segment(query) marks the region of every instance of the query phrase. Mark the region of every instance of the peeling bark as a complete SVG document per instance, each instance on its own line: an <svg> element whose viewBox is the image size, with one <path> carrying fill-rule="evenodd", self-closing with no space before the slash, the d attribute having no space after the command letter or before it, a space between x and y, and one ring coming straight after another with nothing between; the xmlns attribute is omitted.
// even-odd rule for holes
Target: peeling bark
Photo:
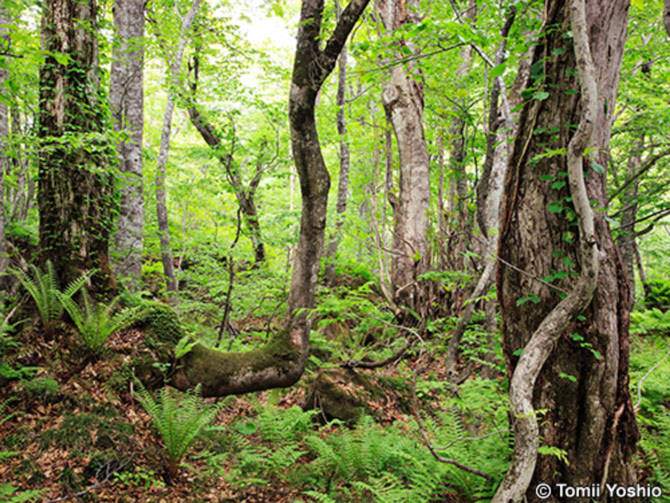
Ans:
<svg viewBox="0 0 670 503"><path fill-rule="evenodd" d="M510 398L515 434L514 461L492 501L496 502L539 501L534 491L537 484L581 486L606 482L627 485L636 481L631 461L638 435L628 389L628 342L629 292L623 269L603 214L592 210L590 200L606 205L605 177L589 167L592 161L607 167L610 132L627 23L627 0L571 1L547 0L545 26L553 26L536 49L533 74L550 94L544 99L530 99L523 109L505 183L505 200L499 252L498 291L503 321L503 350L511 377ZM541 437L543 444L563 449L567 454L569 466L554 456L537 456ZM564 296L537 280L551 275ZM562 148L567 155L543 156L547 149ZM546 409L540 425L536 418L537 409ZM578 334L589 347L575 341L571 334ZM583 155L586 148L595 149L596 154ZM572 32L574 45L563 34ZM536 301L519 302L534 294ZM556 495L542 501L559 501Z"/></svg>
<svg viewBox="0 0 670 503"><path fill-rule="evenodd" d="M121 191L121 202L115 238L116 252L113 262L114 269L117 275L128 278L128 287L135 292L140 288L144 210L142 173L143 169L143 72L144 50L144 0L117 0L113 10L117 42L114 46L114 59L112 63L110 79L110 100L115 132L125 131L129 136L118 144L119 169L123 176Z"/></svg>
<svg viewBox="0 0 670 503"><path fill-rule="evenodd" d="M299 177L302 196L302 212L299 236L288 299L288 320L285 329L274 335L269 343L261 348L244 353L226 353L197 345L184 359L173 379L175 385L183 390L202 382L204 395L219 396L292 385L302 375L309 351L309 337L311 326L307 311L314 306L314 295L324 238L330 178L322 156L315 121L315 105L317 95L325 80L332 71L349 34L370 0L352 0L344 10L332 33L321 49L323 0L303 0L302 4L289 101L289 116L293 157Z"/></svg>

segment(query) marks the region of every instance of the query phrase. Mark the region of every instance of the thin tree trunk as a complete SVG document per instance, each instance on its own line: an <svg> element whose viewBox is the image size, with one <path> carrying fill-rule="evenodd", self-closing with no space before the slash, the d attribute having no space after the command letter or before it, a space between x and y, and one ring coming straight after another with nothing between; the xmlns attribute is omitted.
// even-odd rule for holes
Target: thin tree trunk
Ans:
<svg viewBox="0 0 670 503"><path fill-rule="evenodd" d="M506 100L503 78L499 77L494 80L489 108L487 148L483 172L477 191L477 219L484 241L482 256L484 268L473 291L463 308L460 318L448 344L445 365L448 378L452 380L457 376L455 370L459 344L480 297L486 294L491 285L496 264L495 250L498 242L499 216L503 185L508 159L508 138L515 134L515 122L509 111L510 105L498 106L499 97ZM493 63L498 66L504 62L507 38L516 14L516 9L511 7L501 33L502 38ZM523 64L519 75L524 76Z"/></svg>
<svg viewBox="0 0 670 503"><path fill-rule="evenodd" d="M4 290L6 282L6 273L9 260L5 229L5 193L4 176L5 172L9 172L9 159L7 155L7 141L9 137L9 112L7 103L9 96L5 83L9 78L9 71L4 66L4 62L0 61L0 290ZM9 18L3 7L0 7L0 40L3 46L9 50L11 42L9 28Z"/></svg>
<svg viewBox="0 0 670 503"><path fill-rule="evenodd" d="M423 92L421 83L411 76L412 66L409 62L407 68L398 64L390 69L390 80L385 83L382 95L383 105L395 132L399 154L399 191L394 213L395 219L391 263L391 276L394 299L397 305L418 312L424 311L423 298L418 278L426 271L429 262L427 236L430 193L429 159L423 127ZM418 0L412 0L402 3L396 0L377 0L376 5L385 29L389 32L399 30L404 24L418 22ZM407 47L407 42L401 39L399 43ZM417 52L410 47L410 51Z"/></svg>
<svg viewBox="0 0 670 503"><path fill-rule="evenodd" d="M631 287L630 292L631 302L635 301L635 252L636 246L635 223L637 218L638 206L638 200L639 178L635 179L624 192L622 199L621 227L624 229L617 239L617 244L625 272ZM633 142L633 150L628 161L626 171L627 178L633 177L640 169L642 165L641 153L644 147L644 134L640 140Z"/></svg>
<svg viewBox="0 0 670 503"><path fill-rule="evenodd" d="M505 199L499 251L498 288L503 324L503 349L510 377L510 399L514 430L514 454L511 466L492 501L496 503L530 501L564 501L557 492L543 500L535 492L540 482L556 489L559 483L574 487L597 484L605 495L604 483L634 484L637 480L631 463L638 435L630 397L628 374L628 321L630 310L628 284L603 213L592 211L590 200L606 205L605 175L592 168L591 161L607 167L610 132L627 24L627 0L571 1L547 0L545 26L551 26L536 49L532 64L544 67L531 98L522 110L505 184ZM541 438L544 445L564 450L568 464L551 455L537 456ZM549 149L564 149L567 155L538 157ZM539 423L536 412L541 408L544 412ZM591 498L574 498L581 503ZM535 93L545 88L547 95ZM565 71L577 67L577 73Z"/></svg>
<svg viewBox="0 0 670 503"><path fill-rule="evenodd" d="M60 281L66 284L84 271L96 269L92 283L99 293L108 293L115 288L108 257L110 230L113 226L113 177L109 170L109 160L114 147L106 143L97 133L102 133L104 116L100 101L97 32L97 6L95 0L48 0L44 4L42 26L42 46L44 61L40 69L39 136L41 140L39 159L39 186L38 190L40 261L51 260ZM55 56L67 55L65 62Z"/></svg>
<svg viewBox="0 0 670 503"><path fill-rule="evenodd" d="M116 0L114 8L114 22L116 33L116 40L110 78L110 100L115 131L127 131L129 137L117 145L120 172L123 174L121 193L121 202L115 238L116 252L113 263L117 276L128 277L127 286L135 292L140 289L144 208L143 195L143 158L142 154L143 138L143 72L144 50L144 0Z"/></svg>
<svg viewBox="0 0 670 503"><path fill-rule="evenodd" d="M350 166L350 150L347 137L347 130L345 116L346 78L347 50L345 45L341 52L338 64L338 82L336 102L338 109L336 115L336 122L339 139L339 176L336 209L335 229L327 248L325 276L327 283L331 284L335 278L335 263L338 246L341 239L340 233L344 222L344 215L346 211L349 174ZM335 0L335 4L338 20L341 15L340 1Z"/></svg>
<svg viewBox="0 0 670 503"><path fill-rule="evenodd" d="M670 38L670 0L665 0L664 2L663 13L663 21L665 28L666 32Z"/></svg>
<svg viewBox="0 0 670 503"><path fill-rule="evenodd" d="M177 289L169 232L165 185L166 173L166 167L169 151L172 120L175 105L174 101L176 90L180 83L180 74L184 51L188 38L188 34L194 21L201 0L193 0L188 14L183 18L176 50L170 63L170 71L168 83L168 96L164 114L156 177L155 181L156 187L156 204L161 257L168 292Z"/></svg>
<svg viewBox="0 0 670 503"><path fill-rule="evenodd" d="M289 103L289 117L293 157L301 183L302 201L302 213L298 245L288 298L288 321L285 329L274 336L266 346L244 353L226 353L197 345L184 358L173 379L173 383L182 390L201 383L204 395L219 396L292 385L302 375L309 351L309 336L311 328L308 313L314 304L314 296L326 222L327 202L330 180L321 152L315 121L315 108L316 96L327 77L332 71L351 30L370 0L352 0L344 10L340 19L321 50L321 24L323 9L323 0L303 0L299 24Z"/></svg>

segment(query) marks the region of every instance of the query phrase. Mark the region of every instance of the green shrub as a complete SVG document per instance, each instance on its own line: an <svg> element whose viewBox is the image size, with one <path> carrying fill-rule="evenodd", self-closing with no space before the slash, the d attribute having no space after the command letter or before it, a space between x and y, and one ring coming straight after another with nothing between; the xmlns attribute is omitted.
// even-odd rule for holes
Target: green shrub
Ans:
<svg viewBox="0 0 670 503"><path fill-rule="evenodd" d="M94 354L98 354L111 334L132 324L142 313L139 307L123 309L112 315L118 305L120 296L113 299L107 306L103 304L93 302L85 289L82 296L84 308L83 310L69 297L56 291L56 296L68 313L77 327L83 343L87 350Z"/></svg>
<svg viewBox="0 0 670 503"><path fill-rule="evenodd" d="M670 310L670 282L658 280L654 280L644 283L644 305L647 309L651 309L655 308L664 311Z"/></svg>
<svg viewBox="0 0 670 503"><path fill-rule="evenodd" d="M160 390L156 399L149 393L139 380L135 380L138 387L136 397L150 416L165 445L167 462L167 472L169 477L174 477L177 473L178 467L185 454L205 428L215 417L218 411L218 406L204 403L200 395L200 386L178 397L175 391L165 387Z"/></svg>

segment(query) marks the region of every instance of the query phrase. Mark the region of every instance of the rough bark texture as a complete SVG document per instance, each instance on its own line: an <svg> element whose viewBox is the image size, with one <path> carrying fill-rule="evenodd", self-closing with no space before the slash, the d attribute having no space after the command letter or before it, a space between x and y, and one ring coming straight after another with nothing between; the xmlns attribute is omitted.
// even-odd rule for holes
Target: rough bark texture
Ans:
<svg viewBox="0 0 670 503"><path fill-rule="evenodd" d="M143 70L144 48L144 0L117 0L113 8L116 40L110 78L110 99L115 131L125 131L127 137L117 145L120 172L123 177L121 188L121 202L115 238L116 252L113 262L114 270L118 276L128 277L128 287L136 291L140 287L144 209L142 172L143 168L142 146L143 138Z"/></svg>
<svg viewBox="0 0 670 503"><path fill-rule="evenodd" d="M663 24L664 22L665 29L669 37L670 37L670 0L665 0L664 2L663 15Z"/></svg>
<svg viewBox="0 0 670 503"><path fill-rule="evenodd" d="M201 382L203 394L220 396L276 387L286 387L296 382L302 375L309 351L310 322L306 310L312 308L324 238L330 178L322 156L315 121L315 105L317 95L325 80L332 71L349 34L370 0L352 0L344 10L337 24L321 50L320 46L323 0L303 0L302 4L289 101L289 117L293 157L300 181L302 197L302 212L299 236L288 299L288 319L286 329L275 335L267 345L246 353L225 353L198 345L185 358L173 381L179 388L187 388Z"/></svg>
<svg viewBox="0 0 670 503"><path fill-rule="evenodd" d="M5 230L5 195L4 176L5 172L9 172L9 160L5 150L7 150L6 141L9 136L9 111L7 103L8 93L5 83L9 76L9 71L0 64L0 291L5 287L5 276L8 265L8 254ZM9 18L3 7L0 7L0 43L9 50L10 45Z"/></svg>
<svg viewBox="0 0 670 503"><path fill-rule="evenodd" d="M114 288L108 257L109 236L112 225L113 196L112 191L113 179L109 169L109 160L114 154L114 145L109 145L103 134L103 117L99 101L97 29L97 8L95 0L49 0L44 3L42 23L42 48L45 60L40 70L40 95L38 132L41 142L39 161L39 186L38 191L40 258L42 263L50 259L61 282L67 282L80 275L82 271L95 268L99 271L93 276L94 286L103 291Z"/></svg>
<svg viewBox="0 0 670 503"><path fill-rule="evenodd" d="M385 83L382 94L383 105L395 132L399 154L399 188L394 207L395 224L393 235L391 267L391 278L394 300L397 305L407 307L417 312L421 311L422 305L421 289L417 278L426 271L429 263L427 230L430 191L429 160L423 126L423 91L421 82L415 78L416 68L410 63L390 68L390 80ZM418 1L376 0L377 9L385 29L390 32L400 29L404 24L418 22ZM407 42L401 39L397 43L407 46ZM417 50L410 47L412 53Z"/></svg>
<svg viewBox="0 0 670 503"><path fill-rule="evenodd" d="M347 129L345 117L346 77L347 55L347 49L345 44L341 52L338 63L338 83L336 101L338 109L336 115L336 123L339 139L339 175L336 210L335 229L327 248L325 276L328 283L332 283L335 278L335 264L338 246L341 239L340 233L344 220L344 215L346 211L350 163L350 150L347 135ZM338 18L341 14L339 1L335 0L335 4Z"/></svg>
<svg viewBox="0 0 670 503"><path fill-rule="evenodd" d="M505 183L505 198L499 255L502 261L498 270L498 290L503 322L503 350L512 380L510 394L515 426L515 461L493 500L498 502L519 501L525 496L530 501L538 501L534 488L540 483L584 486L603 481L627 484L636 482L631 460L638 435L628 387L628 338L629 300L628 283L603 213L589 211L589 199L606 206L605 176L590 168L590 159L607 167L610 132L627 23L628 0L593 0L585 8L585 27L570 26L569 2L547 0L545 26L552 27L536 50L530 75L536 86L543 85L549 96L528 92L529 101L523 109ZM592 80L584 71L586 57L575 54L570 38L563 35L571 29L576 41L582 32L592 55ZM540 437L543 444L566 450L569 466L553 456L535 456ZM581 160L580 148L596 148L591 157L584 157L585 187L588 198L578 187L581 182L574 164ZM563 298L539 278L543 278L568 294ZM536 409L547 409L539 425L535 419ZM589 227L586 213L593 213L593 229ZM583 131L593 129L588 146ZM534 294L536 300L516 304ZM563 149L549 156L547 149ZM559 501L556 495L543 501ZM514 353L524 348L521 358Z"/></svg>

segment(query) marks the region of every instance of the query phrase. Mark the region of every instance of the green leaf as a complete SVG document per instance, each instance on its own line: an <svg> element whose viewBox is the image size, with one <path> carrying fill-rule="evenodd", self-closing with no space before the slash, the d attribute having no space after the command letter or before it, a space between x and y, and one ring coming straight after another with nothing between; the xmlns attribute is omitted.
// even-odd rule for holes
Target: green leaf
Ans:
<svg viewBox="0 0 670 503"><path fill-rule="evenodd" d="M561 202L559 201L554 201L547 206L547 209L550 213L557 214L562 212L564 208Z"/></svg>
<svg viewBox="0 0 670 503"><path fill-rule="evenodd" d="M603 166L594 161L592 161L591 164L592 169L598 173L600 174L604 174L606 170L605 169Z"/></svg>
<svg viewBox="0 0 670 503"><path fill-rule="evenodd" d="M534 93L532 97L533 99L541 101L545 100L549 97L549 93L545 91L538 91Z"/></svg>
<svg viewBox="0 0 670 503"><path fill-rule="evenodd" d="M495 78L503 74L505 70L506 64L507 63L501 63L501 64L494 66L491 70L491 78Z"/></svg>
<svg viewBox="0 0 670 503"><path fill-rule="evenodd" d="M567 185L565 181L557 181L553 183L552 182L551 188L554 189L559 190Z"/></svg>

